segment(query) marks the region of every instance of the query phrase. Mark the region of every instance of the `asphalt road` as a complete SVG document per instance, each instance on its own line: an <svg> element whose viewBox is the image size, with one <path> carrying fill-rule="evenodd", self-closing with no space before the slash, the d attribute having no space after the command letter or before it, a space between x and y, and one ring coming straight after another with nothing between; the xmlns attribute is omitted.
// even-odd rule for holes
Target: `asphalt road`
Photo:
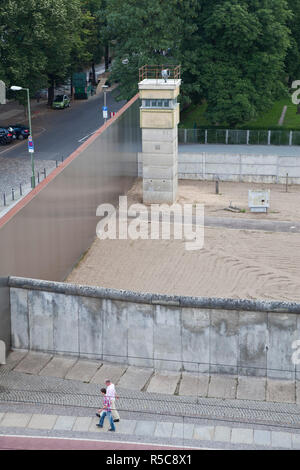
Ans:
<svg viewBox="0 0 300 470"><path fill-rule="evenodd" d="M102 112L102 107L104 103L104 95L102 94L91 97L88 101L74 101L69 108L62 110L47 110L47 112L35 118L32 123L33 127L34 155L35 160L60 160L67 157L104 123ZM15 158L28 160L29 156L27 148L27 141L5 147L1 147L0 157L4 158L13 159ZM108 116L113 111L117 111L125 104L125 100L117 102L114 98L117 94L116 90L106 93L106 102L108 109Z"/></svg>

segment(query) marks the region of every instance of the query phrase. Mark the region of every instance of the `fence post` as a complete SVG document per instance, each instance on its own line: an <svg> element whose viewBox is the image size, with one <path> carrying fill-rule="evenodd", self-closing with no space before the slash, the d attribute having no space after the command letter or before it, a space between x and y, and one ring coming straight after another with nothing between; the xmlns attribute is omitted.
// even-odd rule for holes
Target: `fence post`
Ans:
<svg viewBox="0 0 300 470"><path fill-rule="evenodd" d="M14 193L14 188L12 188L12 200L14 201L15 200Z"/></svg>
<svg viewBox="0 0 300 470"><path fill-rule="evenodd" d="M293 135L293 131L290 131L289 138L289 144L291 147L292 143Z"/></svg>
<svg viewBox="0 0 300 470"><path fill-rule="evenodd" d="M225 139L225 144L228 144L228 129L226 130Z"/></svg>
<svg viewBox="0 0 300 470"><path fill-rule="evenodd" d="M3 194L3 201L5 207L6 205L6 196L4 192Z"/></svg>
<svg viewBox="0 0 300 470"><path fill-rule="evenodd" d="M184 129L184 142L186 145L187 141L187 129Z"/></svg>
<svg viewBox="0 0 300 470"><path fill-rule="evenodd" d="M20 196L22 196L22 186L21 182L19 187L20 191Z"/></svg>
<svg viewBox="0 0 300 470"><path fill-rule="evenodd" d="M269 129L268 134L268 145L270 145L271 139L271 132Z"/></svg>
<svg viewBox="0 0 300 470"><path fill-rule="evenodd" d="M247 130L246 139L246 144L249 145L249 140L250 132L251 131Z"/></svg>
<svg viewBox="0 0 300 470"><path fill-rule="evenodd" d="M207 144L207 128L205 131L205 144Z"/></svg>

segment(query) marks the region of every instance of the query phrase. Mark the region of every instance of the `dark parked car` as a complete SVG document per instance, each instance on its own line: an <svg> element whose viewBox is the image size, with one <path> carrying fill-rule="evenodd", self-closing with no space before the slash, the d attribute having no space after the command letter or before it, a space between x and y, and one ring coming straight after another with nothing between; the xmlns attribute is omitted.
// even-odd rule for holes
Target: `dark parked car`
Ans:
<svg viewBox="0 0 300 470"><path fill-rule="evenodd" d="M0 144L3 145L11 143L13 139L13 132L10 131L6 128L0 128Z"/></svg>
<svg viewBox="0 0 300 470"><path fill-rule="evenodd" d="M13 133L14 133L16 138L21 140L26 139L27 139L30 133L28 127L20 124L17 124L13 125L9 125L7 129Z"/></svg>

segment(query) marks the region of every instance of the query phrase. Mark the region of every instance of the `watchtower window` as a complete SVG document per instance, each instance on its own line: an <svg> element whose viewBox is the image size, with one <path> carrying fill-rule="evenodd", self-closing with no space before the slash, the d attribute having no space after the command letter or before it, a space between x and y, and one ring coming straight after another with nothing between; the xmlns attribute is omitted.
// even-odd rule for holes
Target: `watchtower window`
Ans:
<svg viewBox="0 0 300 470"><path fill-rule="evenodd" d="M176 107L177 103L176 99L143 99L142 102L142 107L149 108L158 108L167 109L165 108L173 109Z"/></svg>

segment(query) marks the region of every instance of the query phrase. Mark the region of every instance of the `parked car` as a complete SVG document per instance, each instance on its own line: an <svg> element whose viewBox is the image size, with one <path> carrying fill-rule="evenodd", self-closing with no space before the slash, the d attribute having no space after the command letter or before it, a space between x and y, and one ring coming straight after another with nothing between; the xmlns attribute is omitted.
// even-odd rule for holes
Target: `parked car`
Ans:
<svg viewBox="0 0 300 470"><path fill-rule="evenodd" d="M18 139L22 140L27 139L30 134L29 128L28 127L21 124L16 124L12 125L9 125L7 129L14 134L16 139Z"/></svg>
<svg viewBox="0 0 300 470"><path fill-rule="evenodd" d="M65 95L57 95L54 100L52 106L55 109L62 109L70 106L70 99L67 95L63 94Z"/></svg>
<svg viewBox="0 0 300 470"><path fill-rule="evenodd" d="M11 143L13 139L13 132L10 131L6 128L0 128L0 143L1 145L5 145Z"/></svg>

